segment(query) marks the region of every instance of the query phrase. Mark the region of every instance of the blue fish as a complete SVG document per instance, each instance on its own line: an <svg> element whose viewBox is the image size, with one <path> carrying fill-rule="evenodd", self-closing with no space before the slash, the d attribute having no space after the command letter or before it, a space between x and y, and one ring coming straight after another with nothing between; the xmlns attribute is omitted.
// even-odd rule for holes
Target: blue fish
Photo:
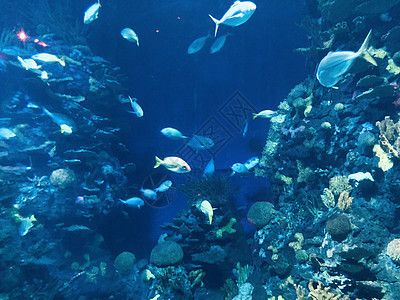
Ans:
<svg viewBox="0 0 400 300"><path fill-rule="evenodd" d="M213 175L215 171L215 166L213 157L208 163L205 168L203 174L204 177L208 177Z"/></svg>
<svg viewBox="0 0 400 300"><path fill-rule="evenodd" d="M137 197L133 197L131 198L126 200L122 200L120 199L121 202L130 207L137 208L142 208L140 207L144 206L144 202L141 198Z"/></svg>

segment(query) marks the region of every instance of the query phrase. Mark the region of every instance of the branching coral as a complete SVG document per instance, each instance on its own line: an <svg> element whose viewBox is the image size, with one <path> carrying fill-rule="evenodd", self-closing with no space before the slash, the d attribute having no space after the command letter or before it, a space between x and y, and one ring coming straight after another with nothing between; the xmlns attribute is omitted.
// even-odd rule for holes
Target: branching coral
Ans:
<svg viewBox="0 0 400 300"><path fill-rule="evenodd" d="M349 297L341 295L340 293L333 293L329 287L324 287L322 283L318 281L316 286L315 286L313 281L310 281L308 285L309 293L309 297L313 300L346 300L350 299Z"/></svg>

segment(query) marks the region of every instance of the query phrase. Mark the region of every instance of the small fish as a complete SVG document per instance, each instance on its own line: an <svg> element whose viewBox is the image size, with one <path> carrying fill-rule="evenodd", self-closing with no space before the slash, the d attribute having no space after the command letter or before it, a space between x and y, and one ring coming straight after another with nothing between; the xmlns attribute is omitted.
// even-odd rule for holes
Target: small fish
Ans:
<svg viewBox="0 0 400 300"><path fill-rule="evenodd" d="M204 170L203 175L205 177L209 177L213 175L215 171L215 166L213 157L207 164Z"/></svg>
<svg viewBox="0 0 400 300"><path fill-rule="evenodd" d="M212 224L213 216L213 211L215 210L212 206L210 202L206 200L203 200L199 205L198 203L197 208L203 213L207 216L210 226Z"/></svg>
<svg viewBox="0 0 400 300"><path fill-rule="evenodd" d="M209 33L208 35L200 37L193 41L189 46L187 52L189 54L194 54L200 51L204 46L206 42L210 37Z"/></svg>
<svg viewBox="0 0 400 300"><path fill-rule="evenodd" d="M30 101L27 105L27 108L35 109L39 109L40 107L37 105L31 102Z"/></svg>
<svg viewBox="0 0 400 300"><path fill-rule="evenodd" d="M172 185L172 181L168 180L165 181L158 186L155 190L157 192L165 192L170 189Z"/></svg>
<svg viewBox="0 0 400 300"><path fill-rule="evenodd" d="M11 130L7 128L2 127L1 129L0 127L0 140L2 139L6 139L6 140L16 137L16 134Z"/></svg>
<svg viewBox="0 0 400 300"><path fill-rule="evenodd" d="M275 116L276 116L277 113L275 111L269 110L264 110L258 113L253 113L253 120L257 118L267 118L269 119Z"/></svg>
<svg viewBox="0 0 400 300"><path fill-rule="evenodd" d="M362 57L370 63L377 67L377 63L367 51L369 43L371 37L372 29L368 34L360 48L357 52L349 51L343 51L329 52L321 61L318 66L316 76L321 85L328 87L334 87L343 77L348 71L358 57Z"/></svg>
<svg viewBox="0 0 400 300"><path fill-rule="evenodd" d="M213 54L218 52L224 47L226 40L226 39L229 34L228 34L221 36L216 39L213 43L210 48L210 54Z"/></svg>
<svg viewBox="0 0 400 300"><path fill-rule="evenodd" d="M253 168L259 164L260 160L258 157L253 157L249 159L244 163L244 166L249 170L253 169Z"/></svg>
<svg viewBox="0 0 400 300"><path fill-rule="evenodd" d="M212 148L214 145L214 143L212 139L208 137L198 135L194 135L186 145L195 150L204 150Z"/></svg>
<svg viewBox="0 0 400 300"><path fill-rule="evenodd" d="M40 77L42 80L48 80L49 79L49 75L48 72L44 71L42 71Z"/></svg>
<svg viewBox="0 0 400 300"><path fill-rule="evenodd" d="M34 225L34 224L32 223L37 221L34 215L25 218L18 215L17 216L18 220L21 222L19 228L19 235L21 236L25 236L30 230Z"/></svg>
<svg viewBox="0 0 400 300"><path fill-rule="evenodd" d="M166 137L175 140L183 139L187 139L188 137L183 135L180 131L174 128L169 127L161 129L161 133Z"/></svg>
<svg viewBox="0 0 400 300"><path fill-rule="evenodd" d="M138 47L139 45L139 40L138 36L133 29L129 28L125 28L121 30L121 35L122 37L130 42L133 42L137 44Z"/></svg>
<svg viewBox="0 0 400 300"><path fill-rule="evenodd" d="M45 108L43 106L43 112L51 118L53 122L59 126L60 126L60 132L64 134L69 134L73 133L74 129L75 128L76 128L74 121L73 121L67 117L61 114L55 113L53 113L49 111Z"/></svg>
<svg viewBox="0 0 400 300"><path fill-rule="evenodd" d="M122 200L120 199L121 202L130 207L137 208L142 208L140 207L144 206L144 202L141 198L137 197L133 197L126 200Z"/></svg>
<svg viewBox="0 0 400 300"><path fill-rule="evenodd" d="M61 58L60 58L55 55L47 53L39 53L32 56L31 57L32 59L37 60L44 62L56 62L60 64L61 66L65 67L65 61Z"/></svg>
<svg viewBox="0 0 400 300"><path fill-rule="evenodd" d="M138 103L136 98L132 98L129 96L130 103L133 111L131 112L134 113L138 118L143 117L144 113L143 109L141 107Z"/></svg>
<svg viewBox="0 0 400 300"><path fill-rule="evenodd" d="M17 58L23 68L27 70L37 70L41 68L43 66L38 65L37 62L33 59L24 59L19 56Z"/></svg>
<svg viewBox="0 0 400 300"><path fill-rule="evenodd" d="M221 24L228 26L235 27L241 25L247 21L252 16L256 9L256 4L250 1L235 1L233 5L229 9L223 16L219 21L217 19L210 15L209 16L216 25L215 30L215 36L217 36L218 29Z"/></svg>
<svg viewBox="0 0 400 300"><path fill-rule="evenodd" d="M151 189L142 189L144 188L140 189L141 194L142 193L144 197L152 200L156 200L157 198L157 192Z"/></svg>
<svg viewBox="0 0 400 300"><path fill-rule="evenodd" d="M244 126L242 132L242 136L245 137L246 137L248 130L249 122L246 118L245 124L244 122Z"/></svg>
<svg viewBox="0 0 400 300"><path fill-rule="evenodd" d="M163 160L156 156L155 158L156 162L154 168L158 168L159 166L163 166L170 171L177 173L186 173L191 171L191 169L189 165L182 159L178 157L167 157Z"/></svg>
<svg viewBox="0 0 400 300"><path fill-rule="evenodd" d="M232 172L231 176L232 176L237 173L240 174L244 174L249 172L248 168L244 165L246 164L238 163L236 163L231 166Z"/></svg>
<svg viewBox="0 0 400 300"><path fill-rule="evenodd" d="M89 24L96 20L98 17L99 12L101 5L99 0L98 1L98 2L92 5L85 11L84 16L84 24Z"/></svg>

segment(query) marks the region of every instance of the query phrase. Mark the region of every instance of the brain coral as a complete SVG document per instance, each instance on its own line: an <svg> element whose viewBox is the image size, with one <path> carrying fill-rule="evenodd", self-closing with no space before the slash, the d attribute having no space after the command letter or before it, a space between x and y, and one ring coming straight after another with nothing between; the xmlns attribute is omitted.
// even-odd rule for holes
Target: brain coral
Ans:
<svg viewBox="0 0 400 300"><path fill-rule="evenodd" d="M71 170L67 169L58 169L53 171L50 177L50 180L53 185L58 187L62 189L65 189L71 186L72 186L76 179L75 173Z"/></svg>
<svg viewBox="0 0 400 300"><path fill-rule="evenodd" d="M400 263L400 239L394 239L388 243L386 251L387 254L394 262L399 263Z"/></svg>
<svg viewBox="0 0 400 300"><path fill-rule="evenodd" d="M275 212L273 204L269 202L255 202L250 208L247 215L247 218L249 222L258 228L261 228L268 224L273 217L274 212Z"/></svg>
<svg viewBox="0 0 400 300"><path fill-rule="evenodd" d="M178 243L171 241L164 241L155 246L152 251L150 257L150 262L160 267L174 265L180 262L183 258L183 251L181 247Z"/></svg>

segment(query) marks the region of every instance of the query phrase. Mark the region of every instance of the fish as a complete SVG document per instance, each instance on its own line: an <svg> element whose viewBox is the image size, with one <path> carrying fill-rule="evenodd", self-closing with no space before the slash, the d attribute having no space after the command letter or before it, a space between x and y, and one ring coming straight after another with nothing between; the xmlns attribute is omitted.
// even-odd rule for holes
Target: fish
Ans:
<svg viewBox="0 0 400 300"><path fill-rule="evenodd" d="M157 198L157 192L151 189L142 189L144 188L140 189L141 194L142 193L144 197L152 200L156 200Z"/></svg>
<svg viewBox="0 0 400 300"><path fill-rule="evenodd" d="M60 58L57 56L52 54L46 53L37 53L39 54L32 55L31 58L35 60L38 60L44 62L54 62L58 63L62 66L65 67L66 63L65 63L64 59Z"/></svg>
<svg viewBox="0 0 400 300"><path fill-rule="evenodd" d="M194 40L189 46L187 50L187 53L191 55L196 53L203 49L204 46L206 42L210 37L209 33L208 35L200 37Z"/></svg>
<svg viewBox="0 0 400 300"><path fill-rule="evenodd" d="M244 163L244 165L248 170L250 170L259 164L260 160L258 157L253 157L249 159Z"/></svg>
<svg viewBox="0 0 400 300"><path fill-rule="evenodd" d="M172 181L168 180L167 180L163 182L153 191L160 192L165 192L170 189L172 185Z"/></svg>
<svg viewBox="0 0 400 300"><path fill-rule="evenodd" d="M60 128L60 132L64 134L72 134L74 130L75 127L76 129L75 122L64 115L56 113L53 113L49 111L45 108L43 106L43 112L50 117L55 124L57 124Z"/></svg>
<svg viewBox="0 0 400 300"><path fill-rule="evenodd" d="M0 129L0 140L3 139L8 140L12 138L16 137L16 134L11 130L7 128L3 127L1 128Z"/></svg>
<svg viewBox="0 0 400 300"><path fill-rule="evenodd" d="M189 138L188 137L183 135L180 131L174 128L168 127L167 128L163 128L160 132L166 137L174 140L185 139Z"/></svg>
<svg viewBox="0 0 400 300"><path fill-rule="evenodd" d="M218 52L224 47L226 40L226 39L229 34L225 34L225 35L219 37L214 41L209 50L210 54L213 54Z"/></svg>
<svg viewBox="0 0 400 300"><path fill-rule="evenodd" d="M144 202L141 198L137 197L133 197L126 200L124 200L120 199L121 202L126 205L130 207L137 208L142 208L140 207L144 206Z"/></svg>
<svg viewBox="0 0 400 300"><path fill-rule="evenodd" d="M17 58L21 65L25 70L37 70L41 68L43 66L38 65L36 61L33 59L24 59L19 56Z"/></svg>
<svg viewBox="0 0 400 300"><path fill-rule="evenodd" d="M213 175L215 171L215 166L213 157L207 164L204 170L203 175L205 177L209 177Z"/></svg>
<svg viewBox="0 0 400 300"><path fill-rule="evenodd" d="M138 103L136 98L132 98L129 96L130 103L132 108L132 113L134 113L139 118L144 116L144 112L140 105Z"/></svg>
<svg viewBox="0 0 400 300"><path fill-rule="evenodd" d="M84 24L89 24L96 20L98 17L99 11L101 7L100 1L98 0L98 2L92 5L85 11L84 16Z"/></svg>
<svg viewBox="0 0 400 300"><path fill-rule="evenodd" d="M121 35L122 37L130 42L135 42L139 47L139 40L138 36L134 30L130 28L125 28L121 30Z"/></svg>
<svg viewBox="0 0 400 300"><path fill-rule="evenodd" d="M253 120L257 118L268 118L268 119L273 117L277 115L278 114L274 111L270 110L264 110L258 113L253 113Z"/></svg>
<svg viewBox="0 0 400 300"><path fill-rule="evenodd" d="M240 174L244 174L249 172L248 168L244 165L246 164L238 163L236 163L231 166L232 172L231 176L232 176L237 173Z"/></svg>
<svg viewBox="0 0 400 300"><path fill-rule="evenodd" d="M208 137L197 135L193 135L193 136L186 145L195 150L204 150L212 148L214 145L214 143L212 139Z"/></svg>
<svg viewBox="0 0 400 300"><path fill-rule="evenodd" d="M34 215L33 214L29 217L23 217L18 214L15 215L15 216L20 223L19 230L18 229L20 237L21 236L25 236L30 230L34 225L34 224L32 223L37 221Z"/></svg>
<svg viewBox="0 0 400 300"><path fill-rule="evenodd" d="M245 137L246 137L248 130L249 122L246 118L245 124L244 122L244 126L242 132L242 136Z"/></svg>
<svg viewBox="0 0 400 300"><path fill-rule="evenodd" d="M206 200L203 200L202 202L197 205L197 208L203 213L207 216L209 224L211 225L212 224L213 216L213 211L215 210L212 206L210 202Z"/></svg>
<svg viewBox="0 0 400 300"><path fill-rule="evenodd" d="M177 173L187 173L191 171L191 169L187 162L186 162L182 159L178 157L167 157L163 159L163 160L156 156L155 158L156 162L154 168L158 168L159 166L163 166L168 170Z"/></svg>
<svg viewBox="0 0 400 300"><path fill-rule="evenodd" d="M322 85L329 88L334 87L343 77L347 73L354 62L358 57L362 57L370 63L375 66L377 66L377 63L367 51L371 37L372 31L371 29L361 46L357 52L349 51L341 51L329 52L321 61L318 66L316 76L317 79L320 83Z"/></svg>
<svg viewBox="0 0 400 300"><path fill-rule="evenodd" d="M220 20L216 19L210 14L209 16L216 26L215 29L215 38L217 35L218 29L221 24L228 26L235 27L241 25L250 19L256 9L256 4L250 1L235 1L233 4L223 16Z"/></svg>

